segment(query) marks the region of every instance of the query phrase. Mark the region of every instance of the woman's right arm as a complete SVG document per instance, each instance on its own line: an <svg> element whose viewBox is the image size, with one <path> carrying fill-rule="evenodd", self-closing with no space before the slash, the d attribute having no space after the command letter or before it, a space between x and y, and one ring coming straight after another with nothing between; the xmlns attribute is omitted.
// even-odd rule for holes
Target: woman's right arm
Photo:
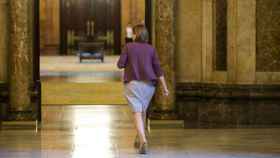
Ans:
<svg viewBox="0 0 280 158"><path fill-rule="evenodd" d="M121 69L126 67L128 58L128 54L127 47L125 47L124 51L122 53L119 58L118 62L117 63L118 68Z"/></svg>

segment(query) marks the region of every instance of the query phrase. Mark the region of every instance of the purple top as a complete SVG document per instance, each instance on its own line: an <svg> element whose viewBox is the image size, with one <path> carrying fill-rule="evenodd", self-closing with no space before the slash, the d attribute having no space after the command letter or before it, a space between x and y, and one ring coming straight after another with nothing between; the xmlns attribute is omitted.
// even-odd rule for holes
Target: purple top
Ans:
<svg viewBox="0 0 280 158"><path fill-rule="evenodd" d="M146 43L141 43L133 42L135 43L130 43L125 46L117 64L118 68L125 68L124 75L124 82L127 83L133 80L144 81L150 81L154 83L154 85L157 81L158 77L162 76L163 72L161 68L160 69L160 64L155 48L154 48L150 45Z"/></svg>

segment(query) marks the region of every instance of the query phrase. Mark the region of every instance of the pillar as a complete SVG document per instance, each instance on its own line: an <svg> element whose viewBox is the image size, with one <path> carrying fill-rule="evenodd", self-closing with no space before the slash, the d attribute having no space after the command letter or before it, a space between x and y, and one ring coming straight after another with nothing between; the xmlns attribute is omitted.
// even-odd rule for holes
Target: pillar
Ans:
<svg viewBox="0 0 280 158"><path fill-rule="evenodd" d="M32 12L33 8L33 0L9 0L10 29L9 52L10 56L9 57L9 69L10 105L12 112L16 112L29 111L31 110L31 97L30 87L32 79L32 41L33 37L32 28L32 22L33 16Z"/></svg>
<svg viewBox="0 0 280 158"><path fill-rule="evenodd" d="M154 113L153 117L156 117L160 119L168 119L174 117L175 105L175 69L174 64L175 58L175 34L174 30L175 22L174 12L176 0L156 0L155 4L155 15L154 19L155 23L155 45L161 64L161 66L164 72L164 76L165 76L170 94L168 97L164 96L162 92L162 88L160 85L156 92L155 97L153 101Z"/></svg>

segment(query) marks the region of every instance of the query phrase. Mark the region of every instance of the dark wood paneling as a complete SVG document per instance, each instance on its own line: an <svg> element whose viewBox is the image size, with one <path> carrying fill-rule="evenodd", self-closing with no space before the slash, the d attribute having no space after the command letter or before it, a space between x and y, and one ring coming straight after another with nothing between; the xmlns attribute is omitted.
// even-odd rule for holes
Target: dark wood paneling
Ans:
<svg viewBox="0 0 280 158"><path fill-rule="evenodd" d="M77 1L61 0L61 53L66 55L67 49L67 30L74 30L76 35L81 37L90 38L87 33L88 26L87 25L88 21L94 21L94 31L95 35L100 36L106 36L108 31L112 31L114 35L114 44L113 48L116 54L120 54L120 47L121 31L120 27L121 22L120 11L120 0L81 0ZM109 44L105 45L109 47Z"/></svg>

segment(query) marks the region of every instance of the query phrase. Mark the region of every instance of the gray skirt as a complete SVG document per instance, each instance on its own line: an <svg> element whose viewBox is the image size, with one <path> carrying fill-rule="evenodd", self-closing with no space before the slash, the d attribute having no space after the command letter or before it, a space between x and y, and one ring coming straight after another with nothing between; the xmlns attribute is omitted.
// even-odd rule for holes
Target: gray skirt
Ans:
<svg viewBox="0 0 280 158"><path fill-rule="evenodd" d="M129 105L132 109L133 112L146 112L146 111L153 96L155 91L155 88L153 84L147 82L141 81L130 81L129 83L125 84L125 96L127 100Z"/></svg>

